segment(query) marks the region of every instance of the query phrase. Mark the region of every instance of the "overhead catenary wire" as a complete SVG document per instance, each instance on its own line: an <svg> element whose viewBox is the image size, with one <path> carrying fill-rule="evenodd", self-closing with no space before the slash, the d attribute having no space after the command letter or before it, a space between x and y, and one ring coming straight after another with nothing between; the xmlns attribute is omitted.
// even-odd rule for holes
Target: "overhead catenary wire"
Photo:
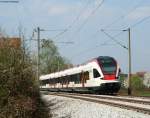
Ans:
<svg viewBox="0 0 150 118"><path fill-rule="evenodd" d="M97 7L93 10L91 12L86 19L80 26L76 31L74 34L75 34L79 32L80 32L80 31L88 21L91 17L92 16L96 13L96 12L103 4L105 0L102 0L98 3ZM86 8L89 3L89 0L87 4L83 9L83 11L82 9L79 15L78 15L75 21L73 21L73 23L68 27L69 29L66 29L66 30L59 33L54 37L52 38L54 39L58 39L56 38L62 35L68 31L69 31L70 28L72 28L72 27L76 20L77 22L81 16L84 12L85 9L86 11ZM97 34L93 34L94 36ZM97 32L98 32L98 31L97 30Z"/></svg>
<svg viewBox="0 0 150 118"><path fill-rule="evenodd" d="M111 39L107 40L104 42L95 46L91 48L88 48L83 51L81 51L78 53L73 55L72 58L80 55L83 54L87 53L89 51L99 47L99 46L103 46L110 45L109 42L110 44L110 40ZM124 31L120 30L121 31L113 36L110 36L114 38L120 36L123 32ZM101 31L102 30L97 30L97 32ZM95 36L94 34L93 36ZM115 38L115 40L116 40L116 39Z"/></svg>
<svg viewBox="0 0 150 118"><path fill-rule="evenodd" d="M100 47L100 46L104 46L108 45L106 46L110 45L114 45L113 44L109 44L108 41L97 45L93 47L91 47L79 52L79 53L74 54L71 58L71 60L72 60L82 54L82 55L88 53L93 50Z"/></svg>
<svg viewBox="0 0 150 118"><path fill-rule="evenodd" d="M88 52L90 50L92 50L99 47L100 46L104 46L109 45L110 40L111 39L105 41L105 42L95 46L95 47L85 49L84 51L80 51L79 53L75 54L74 53L74 57L73 55L72 58L80 55L80 54L84 54ZM122 30L118 30L116 31L121 31L113 36L110 36L114 38L119 36L124 32ZM91 38L94 39L92 38L96 36L96 34L93 34ZM100 32L102 30L97 30L97 32L96 33ZM86 41L84 44L87 43ZM116 39L115 38L115 40L116 40ZM89 40L88 39L88 41L89 41Z"/></svg>
<svg viewBox="0 0 150 118"><path fill-rule="evenodd" d="M33 40L37 41L37 39L33 39L34 35L35 32L39 31L39 33L42 32L46 32L44 31L48 32L46 31L51 31L55 32L65 30L63 29L55 29L51 30L45 29L41 29L39 26L38 28L33 30L33 34L31 38L31 40ZM54 43L68 44L72 44L75 43L70 41L64 42L66 41L60 42L57 41L57 42ZM41 40L38 41L41 42ZM38 29L40 30L37 30Z"/></svg>
<svg viewBox="0 0 150 118"><path fill-rule="evenodd" d="M104 27L103 29L106 31L106 30L111 31L120 31L120 29L105 29L108 28L116 23L120 20L126 17L133 12L138 8L139 8L139 7L143 1L144 0L142 0L137 4L129 11L124 15L123 15L119 17L114 21ZM116 37L123 33L122 31L120 32L114 36L111 37ZM101 30L97 30L95 34L94 35L98 32ZM124 29L126 28L121 28Z"/></svg>
<svg viewBox="0 0 150 118"><path fill-rule="evenodd" d="M76 32L80 32L80 31L88 21L97 11L104 3L105 0L101 0L98 4L96 8L93 10L91 12L87 17L85 20L80 26L77 30Z"/></svg>
<svg viewBox="0 0 150 118"><path fill-rule="evenodd" d="M22 7L23 9L27 16L28 15L29 16L31 20L30 21L32 22L32 26L35 27L35 20L32 18L30 17L32 16L29 10L29 8L28 10L24 4L22 4ZM60 32L57 34L59 34L66 31L68 29L51 29L47 30L41 29L43 31L49 31ZM31 40L32 38L34 33L32 31L32 33Z"/></svg>
<svg viewBox="0 0 150 118"><path fill-rule="evenodd" d="M124 15L122 15L118 17L116 18L118 19L116 19L109 24L104 27L103 29L106 29L110 27L118 22L126 17L130 14L134 12L137 8L140 8L138 7L142 5L140 4L144 1L142 0L130 10Z"/></svg>
<svg viewBox="0 0 150 118"><path fill-rule="evenodd" d="M82 55L88 53L88 52L97 48L100 46L105 46L110 45L109 42L110 44L110 40L112 38L114 39L111 41L116 40L119 44L120 42L115 39L116 37L120 36L123 32L123 30L118 30L121 31L113 36L109 37L110 39L109 40L106 40L106 41L91 48L88 48L82 51L78 52L78 53L73 55L71 58L71 60L76 57L82 54ZM124 47L122 48L128 49L125 45L121 45ZM117 43L115 41L113 42ZM102 30L97 30L100 31ZM112 45L113 44L111 44L111 45Z"/></svg>
<svg viewBox="0 0 150 118"><path fill-rule="evenodd" d="M87 4L85 6L80 12L79 14L69 26L64 30L60 32L53 37L51 38L57 40L58 40L60 36L61 36L70 30L74 25L80 18L87 8L91 1L92 0L88 0ZM97 4L99 5L95 8L97 9L94 9L91 13L91 15L95 13L98 8L99 8L101 4ZM23 6L24 10L26 11L28 10L25 10L26 9L25 6ZM34 22L32 20L30 21ZM103 2L104 0L101 1ZM33 23L33 24L34 24L35 23Z"/></svg>
<svg viewBox="0 0 150 118"><path fill-rule="evenodd" d="M117 35L113 36L112 36L106 32L105 33L104 29L101 29L101 31L111 39L116 43L122 47L128 50L127 46L124 45L114 38L116 37L123 33L123 31L124 31L129 28L133 28L145 21L149 19L150 19L150 15L146 17L145 17L139 21L134 24L133 24L128 27L123 29L124 30L120 30L120 31ZM118 31L119 31L119 30L118 29ZM107 42L107 41L106 40L106 42Z"/></svg>
<svg viewBox="0 0 150 118"><path fill-rule="evenodd" d="M76 31L72 36L74 36L76 33L80 32L83 27L88 21L91 17L92 16L96 13L99 8L103 6L101 5L103 5L105 0L101 0L96 7L96 8L93 9L85 20ZM94 33L92 36L95 36L98 35ZM97 30L97 32L98 32L98 31ZM74 38L75 37L73 37L73 38Z"/></svg>
<svg viewBox="0 0 150 118"><path fill-rule="evenodd" d="M73 19L75 20L68 26L68 29L72 28L74 24L78 21L83 14L87 8L91 1L92 0L88 0L87 4L84 6L82 10L81 10L76 18L77 19Z"/></svg>
<svg viewBox="0 0 150 118"><path fill-rule="evenodd" d="M114 42L118 44L122 47L126 49L127 50L128 50L127 46L126 46L122 44L117 40L115 38L122 34L124 29L128 29L129 27L132 28L133 28L142 23L150 18L150 16L146 16L148 17L145 17L139 21L134 24L131 24L130 26L122 28L122 30L114 29L107 29L109 30L116 31L120 31L120 32L113 36L112 36L105 32L105 36L106 35L111 39L113 39ZM89 51L87 50L92 50L96 48L97 48L97 46L94 48L89 48L86 50L80 52L73 56L73 57L77 56L81 54L83 54L87 52ZM133 8L132 11L128 12L124 17L128 16L131 12L135 11L140 5L140 3L143 1L139 1L141 2ZM108 42L109 41L111 41L109 40L107 41L105 41L104 44ZM114 24L116 22L115 20ZM100 29L99 31L101 31Z"/></svg>
<svg viewBox="0 0 150 118"><path fill-rule="evenodd" d="M116 43L122 47L128 50L128 48L117 40L113 37L103 30L100 30L111 39Z"/></svg>
<svg viewBox="0 0 150 118"><path fill-rule="evenodd" d="M149 16L147 16L135 23L128 26L129 27L123 28L121 29L123 30L113 29L105 29L106 30L112 31L110 30L115 31L120 31L122 32L118 33L119 35L122 34L123 32L124 31L129 28L133 28L142 23L150 18L150 14ZM100 30L104 33L106 34L104 35L106 35L118 44L122 47L126 49L129 49L124 45L122 44L117 40L114 38L118 36L118 35L112 36L105 32L104 30L104 29L102 29ZM140 5L138 5L132 10L134 10ZM142 2L141 0L140 4Z"/></svg>
<svg viewBox="0 0 150 118"><path fill-rule="evenodd" d="M137 4L129 11L124 15L123 15L119 17L114 21L106 26L105 29L107 26L107 28L116 23L120 20L126 17L133 12L138 8L139 8L139 7L143 1L144 0L142 0ZM120 29L106 29L104 30L115 31L120 31ZM114 36L111 37L116 37L123 33L122 31L120 32ZM94 32L94 34L90 37L96 36L98 34L96 33L100 31L98 29L95 34ZM121 28L124 29L126 28ZM85 44L88 42L84 43ZM104 29L104 28L103 27L103 29Z"/></svg>
<svg viewBox="0 0 150 118"><path fill-rule="evenodd" d="M67 31L67 29L48 29L44 30L46 29L41 29L41 31L47 32L51 31L52 32L60 32L56 34L56 36L61 34ZM51 38L54 39L56 38Z"/></svg>
<svg viewBox="0 0 150 118"><path fill-rule="evenodd" d="M78 21L87 8L91 1L92 0L88 0L87 4L82 8L84 9L81 9L81 10L77 16L73 21L66 29L66 30L63 31L57 34L53 37L53 39L57 39L61 36L67 32L74 26L77 21L78 23Z"/></svg>
<svg viewBox="0 0 150 118"><path fill-rule="evenodd" d="M150 14L149 16L145 17L139 21L134 24L133 24L128 27L133 28L147 20L150 19ZM127 29L127 28L126 27L126 29Z"/></svg>
<svg viewBox="0 0 150 118"><path fill-rule="evenodd" d="M133 27L134 27L148 19L149 18L144 18L144 19L130 26ZM66 30L69 31L66 29L63 31L59 33L67 32L66 31ZM76 20L76 22L77 22L77 21ZM61 34L61 35L62 35L63 34ZM115 35L115 37L116 37L116 36Z"/></svg>
<svg viewBox="0 0 150 118"><path fill-rule="evenodd" d="M134 24L132 24L129 26L125 28L122 29L124 30L120 30L120 33L116 34L118 35L112 36L107 33L102 29L100 30L103 32L110 38L122 47L126 49L129 49L124 45L123 45L117 40L114 38L121 34L124 33L122 32L129 28L133 28L147 20L150 19L150 15L146 17L145 17L139 21Z"/></svg>
<svg viewBox="0 0 150 118"><path fill-rule="evenodd" d="M73 35L74 36L76 33L80 32L80 31L84 26L86 24L91 17L91 16L93 16L96 12L103 4L105 0L101 0L98 4L97 7L94 10L91 11L87 18L85 20L79 27ZM56 39L58 36L62 35L67 32L69 29L66 29L66 30L59 33L58 35L55 36L55 37L53 37L53 39ZM81 17L82 13L79 14L80 17ZM70 26L71 29L72 25ZM79 19L79 17L77 19ZM86 7L84 8L85 9ZM85 13L83 12L83 13ZM84 11L84 10L83 11ZM95 34L94 34L95 35Z"/></svg>
<svg viewBox="0 0 150 118"><path fill-rule="evenodd" d="M63 31L62 31L54 36L52 39L57 39L58 41L58 37L59 37L68 31L68 28L66 29Z"/></svg>
<svg viewBox="0 0 150 118"><path fill-rule="evenodd" d="M124 16L120 16L123 17L125 17L130 14L130 13L134 11L138 8L142 1L142 0L137 4L139 5L137 5ZM111 38L116 37L123 33L122 31L120 32L114 36L111 36ZM115 31L119 31L121 30L115 29L108 29L111 30ZM120 41L119 43L116 39L115 41L120 44ZM127 47L123 45L124 49L125 48ZM117 20L121 20L119 19L121 18L117 19ZM115 22L117 21L113 21L113 23ZM113 25L112 22L111 25ZM98 29L97 33L99 31ZM110 24L109 23L109 25L110 25Z"/></svg>

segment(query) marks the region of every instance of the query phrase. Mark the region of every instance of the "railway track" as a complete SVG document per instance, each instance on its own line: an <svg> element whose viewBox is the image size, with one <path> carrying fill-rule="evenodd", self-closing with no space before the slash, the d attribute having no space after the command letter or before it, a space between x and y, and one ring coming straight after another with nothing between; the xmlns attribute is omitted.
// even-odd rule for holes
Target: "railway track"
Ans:
<svg viewBox="0 0 150 118"><path fill-rule="evenodd" d="M101 104L109 105L125 109L132 110L143 113L148 114L150 115L150 99L138 97L133 97L117 96L112 96L100 95L84 94L68 93L63 93L59 92L61 93L55 92L50 92L46 93L46 94L59 96L71 98L83 100L91 102L93 102Z"/></svg>

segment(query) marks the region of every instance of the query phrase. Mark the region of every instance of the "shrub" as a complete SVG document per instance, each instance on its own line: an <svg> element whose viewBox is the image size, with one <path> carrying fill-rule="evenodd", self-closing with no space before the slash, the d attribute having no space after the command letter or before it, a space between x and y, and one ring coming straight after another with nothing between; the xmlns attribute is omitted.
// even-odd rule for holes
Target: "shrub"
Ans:
<svg viewBox="0 0 150 118"><path fill-rule="evenodd" d="M0 49L0 118L46 118L50 117L49 113L49 109L47 108L45 103L41 98L39 91L37 79L35 75L36 75L33 69L31 61L29 57L25 52L25 50L21 48L14 48L10 47L6 44L1 48Z"/></svg>
<svg viewBox="0 0 150 118"><path fill-rule="evenodd" d="M131 80L131 85L133 90L142 90L144 86L143 83L142 79L138 76L136 75L132 77Z"/></svg>

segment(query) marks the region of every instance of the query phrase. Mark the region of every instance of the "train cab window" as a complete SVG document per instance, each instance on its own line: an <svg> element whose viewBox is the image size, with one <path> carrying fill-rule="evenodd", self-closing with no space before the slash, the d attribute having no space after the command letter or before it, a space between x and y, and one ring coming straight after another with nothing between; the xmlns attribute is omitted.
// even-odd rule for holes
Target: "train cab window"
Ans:
<svg viewBox="0 0 150 118"><path fill-rule="evenodd" d="M94 78L100 77L100 74L97 69L93 69L93 74Z"/></svg>

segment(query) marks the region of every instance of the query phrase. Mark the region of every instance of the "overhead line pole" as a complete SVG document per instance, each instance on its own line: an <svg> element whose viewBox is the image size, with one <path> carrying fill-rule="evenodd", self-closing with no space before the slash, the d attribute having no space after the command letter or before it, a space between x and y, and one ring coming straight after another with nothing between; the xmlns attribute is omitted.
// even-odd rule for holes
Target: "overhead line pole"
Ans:
<svg viewBox="0 0 150 118"><path fill-rule="evenodd" d="M131 32L130 28L127 29L122 31L128 31L128 95L131 95L132 93L131 80L131 75L132 77L131 73L132 75L131 61Z"/></svg>
<svg viewBox="0 0 150 118"><path fill-rule="evenodd" d="M19 1L0 1L0 3L19 3Z"/></svg>
<svg viewBox="0 0 150 118"><path fill-rule="evenodd" d="M39 81L39 74L40 68L39 70L40 60L40 56L39 58L40 52L40 27L37 27L37 48L38 46L37 52L38 56L37 54L38 58L37 56L37 78Z"/></svg>
<svg viewBox="0 0 150 118"><path fill-rule="evenodd" d="M128 50L128 95L131 95L132 93L132 89L131 85L132 87L131 82L132 71L131 64L131 31L129 27L128 29L124 30L120 30L123 31L128 31L128 47L127 47L124 45L123 45L119 42L113 37L107 33L103 31L105 30L102 29L101 31L103 32L110 38L114 41L116 41L114 42L120 45L120 46Z"/></svg>
<svg viewBox="0 0 150 118"><path fill-rule="evenodd" d="M41 29L40 27L36 27L38 28L34 29L33 36L35 31L36 33L37 31L37 40L36 38L37 42L37 78L39 81L40 69L40 40L41 42L40 35L41 30L42 31L46 32L44 31L61 31L65 29L63 29L49 30ZM74 42L59 42L62 43L71 44Z"/></svg>
<svg viewBox="0 0 150 118"><path fill-rule="evenodd" d="M129 66L128 79L128 85L129 83L128 88L128 95L131 95L132 94L131 81L131 43L130 32L130 28L128 28L128 33L129 37L127 38L129 38L128 43L128 52L129 56L128 54L129 59L128 62L129 60L129 65L127 66Z"/></svg>
<svg viewBox="0 0 150 118"><path fill-rule="evenodd" d="M37 32L37 40L36 38L37 44L37 71L36 69L37 75L37 80L39 80L39 76L40 68L39 70L40 60L39 56L40 54L40 31L43 31L39 28L41 27L36 27L38 28L34 29L33 34L34 37L34 32Z"/></svg>
<svg viewBox="0 0 150 118"><path fill-rule="evenodd" d="M44 30L39 28L41 27L36 27L38 28L34 29L33 34L34 37L34 32L37 32L37 40L36 38L37 44L37 68L36 73L37 71L37 80L39 80L40 68L40 56L39 58L40 54L40 31L42 31Z"/></svg>

